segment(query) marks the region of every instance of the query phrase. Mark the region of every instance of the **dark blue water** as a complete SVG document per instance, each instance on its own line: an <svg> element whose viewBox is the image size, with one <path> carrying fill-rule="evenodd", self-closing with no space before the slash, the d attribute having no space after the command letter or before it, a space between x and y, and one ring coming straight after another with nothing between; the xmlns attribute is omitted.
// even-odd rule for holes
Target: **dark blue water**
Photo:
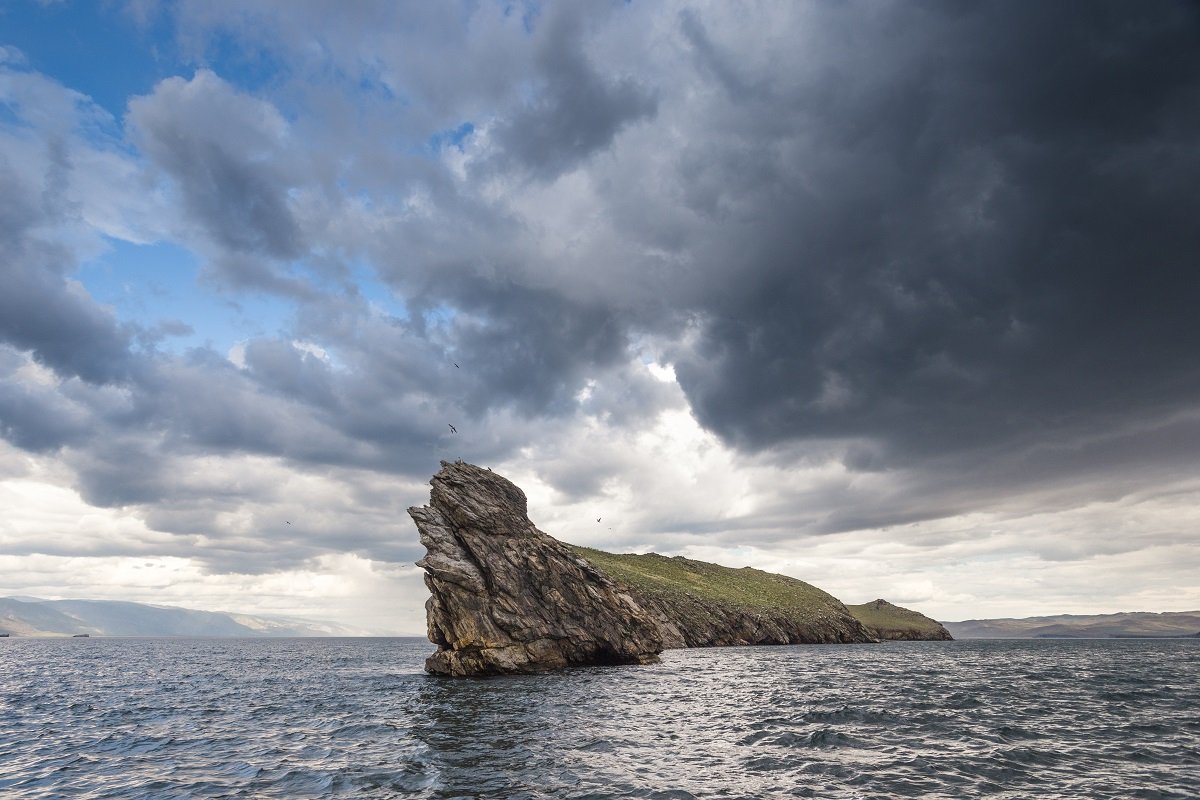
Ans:
<svg viewBox="0 0 1200 800"><path fill-rule="evenodd" d="M1200 641L1025 641L737 648L667 652L657 666L579 669L535 677L456 681L426 677L420 666L431 645L412 639L178 640L0 639L0 798L298 798L303 797L690 798L1094 797L1196 798L1200 792Z"/></svg>

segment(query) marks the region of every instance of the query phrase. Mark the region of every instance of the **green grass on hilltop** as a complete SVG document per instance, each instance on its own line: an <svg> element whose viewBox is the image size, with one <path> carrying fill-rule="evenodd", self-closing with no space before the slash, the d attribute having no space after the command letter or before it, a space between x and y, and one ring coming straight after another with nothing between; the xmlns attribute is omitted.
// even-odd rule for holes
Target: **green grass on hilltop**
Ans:
<svg viewBox="0 0 1200 800"><path fill-rule="evenodd" d="M688 595L730 607L783 612L795 619L815 618L817 611L841 607L841 603L830 594L800 580L747 567L738 569L677 557L668 557L657 554L614 554L590 548L567 544L568 548L589 561L612 578L642 592L669 596Z"/></svg>
<svg viewBox="0 0 1200 800"><path fill-rule="evenodd" d="M859 605L847 605L848 610L865 626L881 633L892 631L914 631L925 634L934 635L942 630L941 624L925 615L879 600Z"/></svg>

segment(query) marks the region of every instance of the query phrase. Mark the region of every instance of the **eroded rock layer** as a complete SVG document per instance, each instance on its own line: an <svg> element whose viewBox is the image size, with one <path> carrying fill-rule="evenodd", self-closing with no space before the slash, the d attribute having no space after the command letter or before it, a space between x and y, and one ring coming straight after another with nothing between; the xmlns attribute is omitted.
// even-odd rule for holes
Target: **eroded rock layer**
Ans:
<svg viewBox="0 0 1200 800"><path fill-rule="evenodd" d="M408 509L428 554L420 561L431 596L426 605L429 637L439 648L426 662L426 669L433 674L460 676L537 672L573 665L653 662L663 647L661 632L653 617L608 576L540 530L528 519L526 496L516 485L490 470L460 462L442 462L442 469L433 477L430 505Z"/></svg>

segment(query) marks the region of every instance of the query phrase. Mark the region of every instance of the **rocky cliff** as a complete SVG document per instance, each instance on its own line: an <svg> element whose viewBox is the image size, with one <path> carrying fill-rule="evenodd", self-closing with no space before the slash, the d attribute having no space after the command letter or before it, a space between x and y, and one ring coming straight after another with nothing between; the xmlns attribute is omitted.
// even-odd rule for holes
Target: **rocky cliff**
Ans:
<svg viewBox="0 0 1200 800"><path fill-rule="evenodd" d="M581 664L646 663L655 660L664 645L657 621L608 576L533 525L528 518L526 496L516 485L491 471L461 462L442 462L442 468L433 478L430 505L408 509L428 554L417 564L426 570L425 581L432 594L426 605L429 637L439 648L425 663L430 673L457 676L534 672Z"/></svg>
<svg viewBox="0 0 1200 800"><path fill-rule="evenodd" d="M432 481L430 505L408 509L428 553L420 562L431 596L426 605L429 637L439 648L425 663L431 673L458 676L532 672L580 664L647 663L666 647L875 641L871 633L834 597L802 581L747 568L737 570L708 563L656 555L618 555L565 545L537 529L528 518L526 498L519 488L494 472L461 462L446 463Z"/></svg>

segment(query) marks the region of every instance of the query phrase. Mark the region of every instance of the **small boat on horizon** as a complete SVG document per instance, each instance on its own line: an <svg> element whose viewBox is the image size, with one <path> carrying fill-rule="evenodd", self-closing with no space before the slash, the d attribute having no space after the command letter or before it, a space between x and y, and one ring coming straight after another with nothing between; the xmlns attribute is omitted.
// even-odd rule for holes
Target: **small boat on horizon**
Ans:
<svg viewBox="0 0 1200 800"><path fill-rule="evenodd" d="M90 634L84 633L80 633L82 634L75 634L71 637L73 638L90 638Z"/></svg>

